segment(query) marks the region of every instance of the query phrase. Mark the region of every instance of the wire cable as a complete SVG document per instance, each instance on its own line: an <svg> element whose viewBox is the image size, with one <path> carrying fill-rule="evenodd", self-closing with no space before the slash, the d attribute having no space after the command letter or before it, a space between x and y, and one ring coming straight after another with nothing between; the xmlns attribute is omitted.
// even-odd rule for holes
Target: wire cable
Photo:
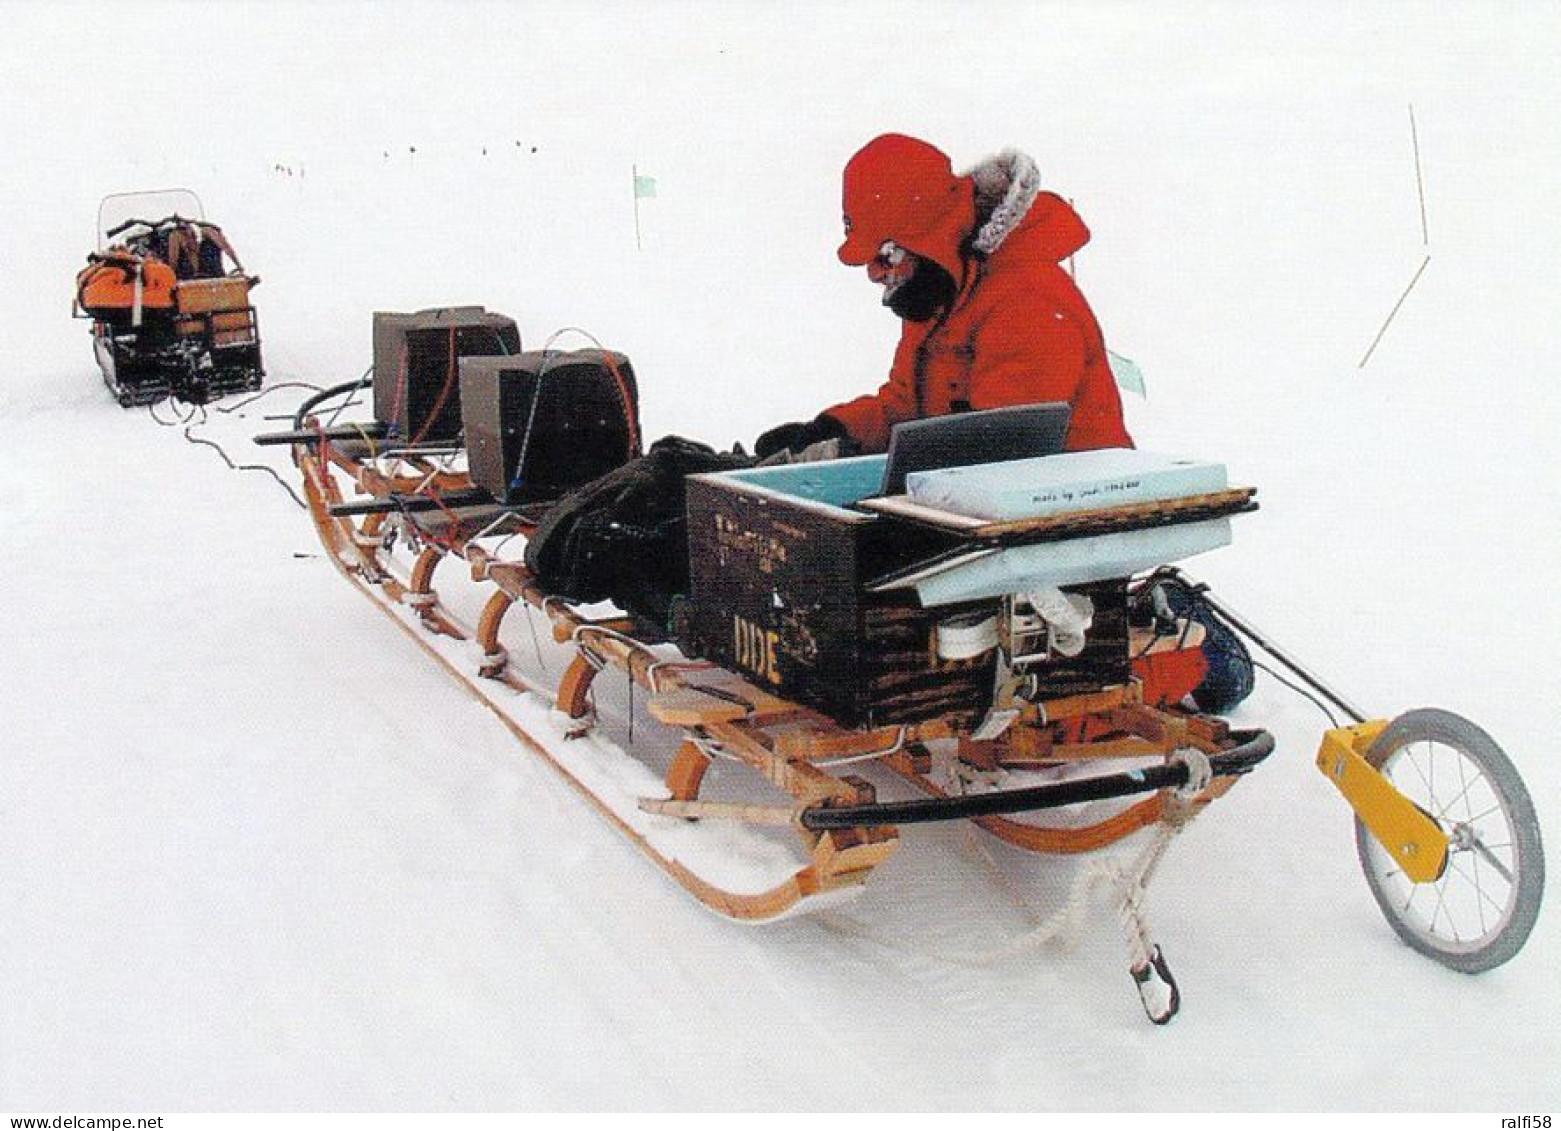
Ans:
<svg viewBox="0 0 1561 1131"><path fill-rule="evenodd" d="M307 505L284 479L277 473L275 469L263 464L239 464L232 460L221 445L208 438L193 435L194 424L187 424L183 432L186 440L193 444L202 445L214 449L231 470L240 471L259 471L270 475L287 493L299 508L307 510Z"/></svg>
<svg viewBox="0 0 1561 1131"><path fill-rule="evenodd" d="M337 406L325 424L326 428L333 427L340 415L349 404L353 403L350 396L345 396ZM374 371L372 362L360 376L353 391L366 387L371 383Z"/></svg>
<svg viewBox="0 0 1561 1131"><path fill-rule="evenodd" d="M1327 719L1331 728L1337 728L1339 724L1335 716L1320 699L1297 684L1287 679L1270 667L1260 661L1252 660L1253 667L1264 672L1281 684L1314 704L1324 715Z"/></svg>
<svg viewBox="0 0 1561 1131"><path fill-rule="evenodd" d="M308 382L292 381L273 385L250 397L231 405L212 405L214 410L225 415L230 414L251 405L277 391L288 388L305 388L317 393L323 391L322 387Z"/></svg>
<svg viewBox="0 0 1561 1131"><path fill-rule="evenodd" d="M358 378L328 388L307 398L300 403L294 414L293 425L295 431L301 431L304 426L304 420L314 408L336 397L346 395L364 388L369 384L373 370L372 366Z"/></svg>

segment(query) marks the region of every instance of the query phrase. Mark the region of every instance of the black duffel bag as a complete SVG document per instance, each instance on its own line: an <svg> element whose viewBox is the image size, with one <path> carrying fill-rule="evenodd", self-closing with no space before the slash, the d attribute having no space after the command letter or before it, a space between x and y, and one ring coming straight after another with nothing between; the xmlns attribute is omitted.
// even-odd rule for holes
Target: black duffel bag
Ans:
<svg viewBox="0 0 1561 1131"><path fill-rule="evenodd" d="M667 628L674 597L688 592L689 578L685 477L691 474L739 469L753 465L751 456L716 452L707 445L672 435L657 441L646 454L565 495L547 511L526 548L525 563L546 591L579 602L612 601L625 611L659 629Z"/></svg>

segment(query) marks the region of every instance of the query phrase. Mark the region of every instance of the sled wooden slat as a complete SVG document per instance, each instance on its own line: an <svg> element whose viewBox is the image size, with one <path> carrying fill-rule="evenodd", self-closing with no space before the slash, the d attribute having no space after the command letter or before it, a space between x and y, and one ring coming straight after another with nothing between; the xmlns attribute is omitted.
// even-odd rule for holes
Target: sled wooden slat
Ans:
<svg viewBox="0 0 1561 1131"><path fill-rule="evenodd" d="M1020 768L1032 765L1046 766L1064 762L1150 757L1164 752L1161 745L1139 737L1127 737L1079 743L1056 743L1043 753L1031 757L999 755L997 760L1000 765L1011 768Z"/></svg>
<svg viewBox="0 0 1561 1131"><path fill-rule="evenodd" d="M771 826L788 827L796 823L796 812L791 808L734 802L645 798L640 800L639 807L644 812L687 819L719 819Z"/></svg>
<svg viewBox="0 0 1561 1131"><path fill-rule="evenodd" d="M656 694L646 707L650 715L665 725L686 728L704 726L713 723L732 722L746 717L748 710L743 704L716 699L694 688L683 687L672 691Z"/></svg>
<svg viewBox="0 0 1561 1131"><path fill-rule="evenodd" d="M909 496L888 496L863 499L857 505L865 509L956 532L974 540L1044 540L1048 537L1079 537L1134 529L1171 520L1191 522L1233 514L1254 508L1255 488L1234 488L1223 491L1169 500L1071 512L1028 519L993 521L950 512L913 501Z"/></svg>
<svg viewBox="0 0 1561 1131"><path fill-rule="evenodd" d="M907 495L864 497L853 505L862 509L918 522L941 529L973 534L988 524L988 520L947 511L917 502Z"/></svg>

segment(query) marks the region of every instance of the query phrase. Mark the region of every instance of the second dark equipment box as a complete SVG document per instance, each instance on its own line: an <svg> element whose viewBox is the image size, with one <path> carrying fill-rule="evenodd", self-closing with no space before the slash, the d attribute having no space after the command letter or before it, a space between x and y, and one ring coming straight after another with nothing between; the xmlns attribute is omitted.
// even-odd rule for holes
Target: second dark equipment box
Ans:
<svg viewBox="0 0 1561 1131"><path fill-rule="evenodd" d="M628 358L623 354L595 349L572 351L532 351L506 357L467 357L460 361L461 404L471 479L500 502L509 504L554 499L616 468L639 455L636 379Z"/></svg>

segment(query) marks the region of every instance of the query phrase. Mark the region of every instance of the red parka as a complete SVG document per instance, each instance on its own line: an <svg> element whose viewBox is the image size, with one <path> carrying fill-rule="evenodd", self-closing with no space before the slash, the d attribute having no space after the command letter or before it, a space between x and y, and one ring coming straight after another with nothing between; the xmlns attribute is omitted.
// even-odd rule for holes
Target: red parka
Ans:
<svg viewBox="0 0 1561 1131"><path fill-rule="evenodd" d="M877 392L827 409L866 453L886 450L892 424L967 409L977 410L1050 401L1069 402L1074 409L1065 447L1070 450L1134 446L1123 422L1121 403L1097 319L1062 263L1086 243L1090 234L1073 207L1055 194L1040 191L1035 163L1021 153L1007 151L966 174L973 186L974 224L948 236L885 235L910 250L937 262L952 274L959 289L951 309L927 322L905 321L889 377Z"/></svg>

